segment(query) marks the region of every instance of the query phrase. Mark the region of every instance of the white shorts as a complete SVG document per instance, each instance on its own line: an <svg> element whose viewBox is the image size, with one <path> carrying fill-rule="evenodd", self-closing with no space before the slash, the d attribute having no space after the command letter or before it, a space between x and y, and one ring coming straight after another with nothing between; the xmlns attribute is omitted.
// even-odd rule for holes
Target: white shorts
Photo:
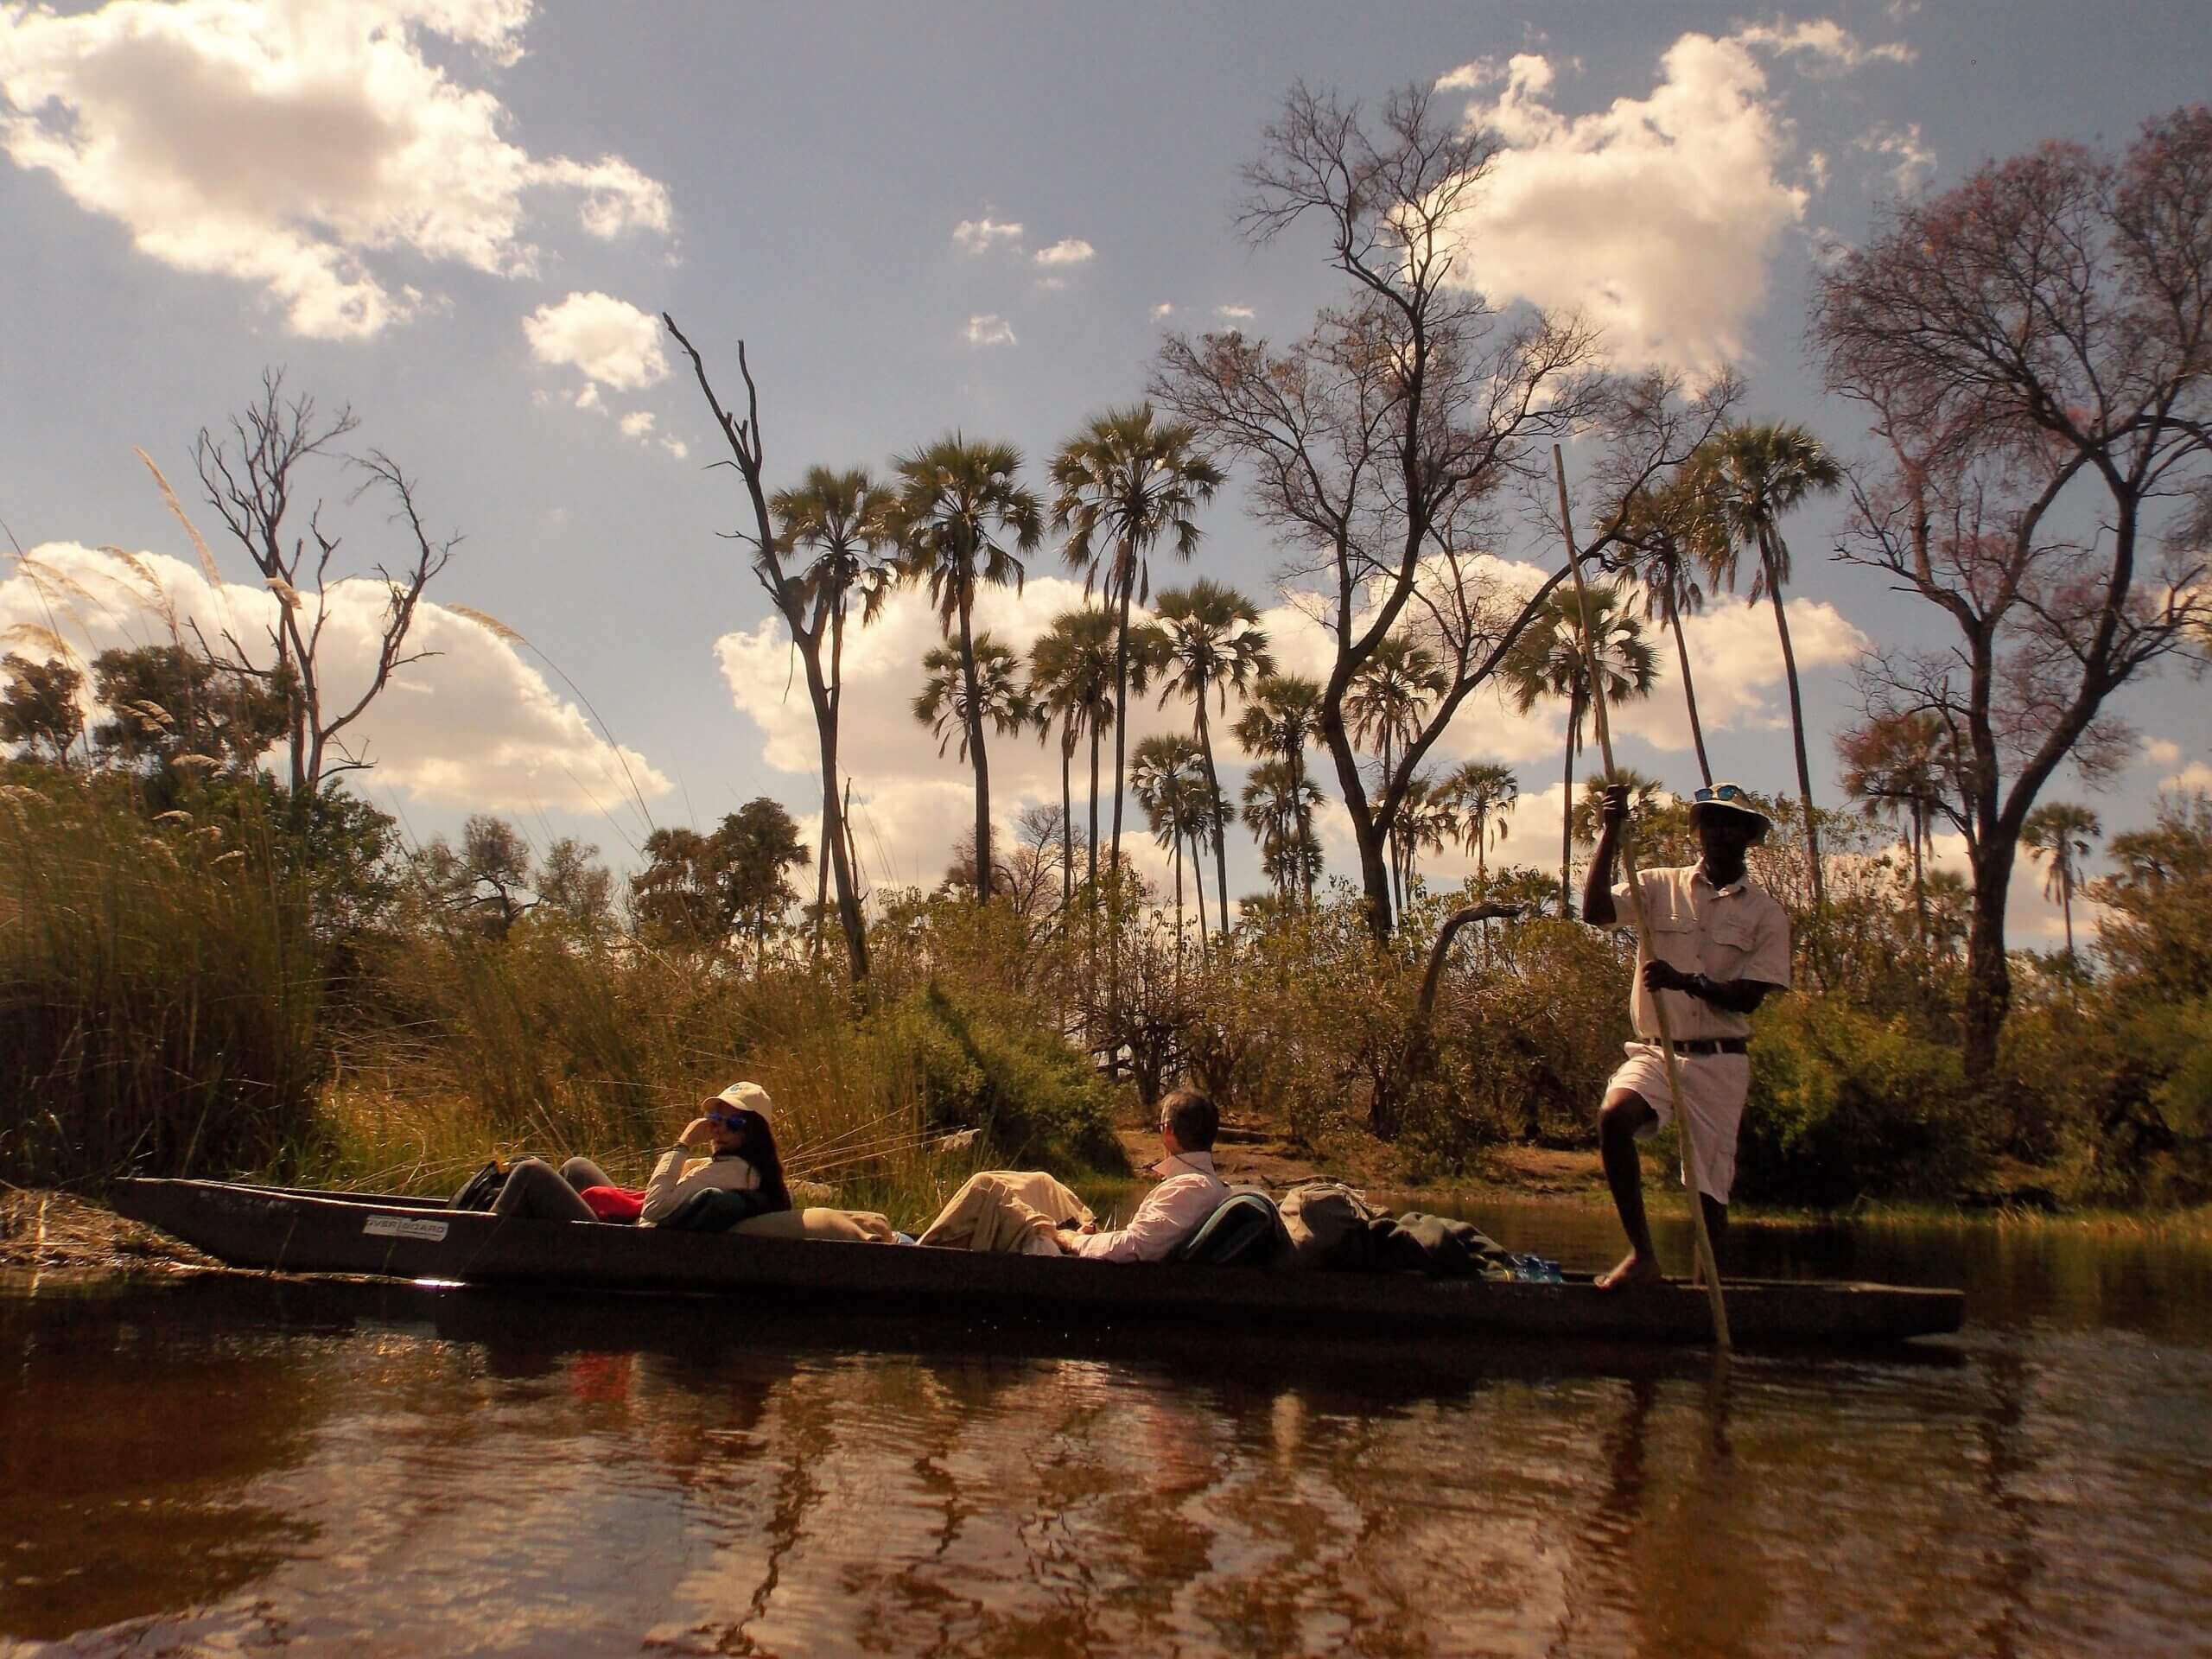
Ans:
<svg viewBox="0 0 2212 1659"><path fill-rule="evenodd" d="M1676 1054L1675 1060L1695 1141L1698 1190L1726 1205L1732 1187L1738 1131L1748 1092L1750 1065L1748 1055L1723 1053L1713 1055ZM1610 1078L1606 1094L1626 1089L1641 1096L1654 1110L1656 1119L1639 1132L1639 1138L1649 1138L1675 1116L1674 1096L1669 1086L1665 1057L1656 1043L1632 1042L1624 1045L1626 1058ZM1686 1149L1685 1185L1688 1181Z"/></svg>

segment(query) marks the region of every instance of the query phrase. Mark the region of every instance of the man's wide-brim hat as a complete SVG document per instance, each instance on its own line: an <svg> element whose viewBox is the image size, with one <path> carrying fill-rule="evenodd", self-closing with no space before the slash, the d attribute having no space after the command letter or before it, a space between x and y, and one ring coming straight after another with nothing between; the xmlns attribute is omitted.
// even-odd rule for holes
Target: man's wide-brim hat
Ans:
<svg viewBox="0 0 2212 1659"><path fill-rule="evenodd" d="M1763 835L1771 828L1771 819L1751 804L1748 791L1733 781L1724 781L1696 791L1689 809L1693 823L1703 813L1726 813L1740 819Z"/></svg>
<svg viewBox="0 0 2212 1659"><path fill-rule="evenodd" d="M733 1084L703 1103L706 1109L742 1110L753 1112L766 1121L772 1116L772 1100L766 1090L755 1083L746 1081Z"/></svg>

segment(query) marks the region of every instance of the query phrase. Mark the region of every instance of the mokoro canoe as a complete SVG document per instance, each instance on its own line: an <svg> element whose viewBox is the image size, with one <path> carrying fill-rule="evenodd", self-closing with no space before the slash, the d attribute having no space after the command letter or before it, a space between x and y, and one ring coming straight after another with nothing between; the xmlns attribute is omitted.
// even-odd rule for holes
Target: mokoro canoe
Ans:
<svg viewBox="0 0 2212 1659"><path fill-rule="evenodd" d="M1628 1292L1599 1292L1584 1274L1551 1284L1176 1264L1113 1264L837 1242L660 1232L652 1229L532 1220L450 1210L435 1201L188 1180L138 1179L121 1182L111 1196L118 1212L161 1230L233 1267L296 1273L363 1274L471 1285L736 1296L765 1303L878 1301L915 1313L932 1306L964 1314L985 1310L1069 1325L1292 1324L1354 1335L1365 1329L1682 1342L1710 1340L1710 1317L1704 1293L1679 1281ZM1731 1281L1726 1287L1731 1331L1738 1344L1878 1344L1959 1330L1965 1300L1958 1290L1813 1281Z"/></svg>

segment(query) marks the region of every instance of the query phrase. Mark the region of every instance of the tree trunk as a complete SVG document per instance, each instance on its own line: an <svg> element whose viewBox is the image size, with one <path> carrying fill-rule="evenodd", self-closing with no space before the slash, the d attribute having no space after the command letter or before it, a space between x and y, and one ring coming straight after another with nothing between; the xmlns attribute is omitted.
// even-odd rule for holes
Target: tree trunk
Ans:
<svg viewBox="0 0 2212 1659"><path fill-rule="evenodd" d="M1198 910L1201 963L1203 966L1209 959L1209 948L1207 939L1207 920L1205 907L1202 838L1195 836L1192 838L1192 852L1193 887Z"/></svg>
<svg viewBox="0 0 2212 1659"><path fill-rule="evenodd" d="M967 703L967 724L976 785L976 867L978 904L988 904L991 893L989 790L988 763L983 738L983 719L972 641L970 595L964 582L958 603L959 639Z"/></svg>
<svg viewBox="0 0 2212 1659"><path fill-rule="evenodd" d="M1775 576L1765 531L1762 531L1760 541L1762 556L1767 563L1767 591L1773 607L1784 662L1786 683L1790 709L1796 762L1804 818L1808 867L1814 905L1816 913L1825 909L1824 885L1805 737L1805 728L1794 652L1779 584Z"/></svg>
<svg viewBox="0 0 2212 1659"><path fill-rule="evenodd" d="M1123 828L1123 800L1126 789L1126 738L1128 730L1128 635L1134 575L1132 569L1123 582L1120 597L1120 613L1116 640L1116 698L1115 792L1112 816L1109 864L1116 874L1120 870L1119 852Z"/></svg>
<svg viewBox="0 0 2212 1659"><path fill-rule="evenodd" d="M1964 1068L1968 1084L1985 1084L1994 1077L1999 1035L2009 1008L2011 984L2005 944L2005 913L2011 874L2017 854L2017 835L2007 835L2001 827L1985 839L1973 859L1974 877L1967 945L1967 964L1963 1024Z"/></svg>
<svg viewBox="0 0 2212 1659"><path fill-rule="evenodd" d="M1690 661L1679 613L1670 601L1668 606L1669 620L1676 641L1687 709L1697 760L1703 785L1712 786L1713 778L1704 740L1694 694Z"/></svg>
<svg viewBox="0 0 2212 1659"><path fill-rule="evenodd" d="M1225 833L1220 805L1222 800L1211 741L1205 694L1202 687L1197 703L1197 734L1201 747L1209 792L1208 814L1220 906L1219 915L1223 941L1226 945L1228 936L1228 906L1225 870Z"/></svg>
<svg viewBox="0 0 2212 1659"><path fill-rule="evenodd" d="M1579 690L1571 696L1569 728L1567 735L1564 777L1565 804L1563 810L1561 884L1561 918L1572 920L1573 914L1571 881L1573 766L1581 720L1584 713L1584 698Z"/></svg>
<svg viewBox="0 0 2212 1659"><path fill-rule="evenodd" d="M1064 731L1062 742L1063 813L1063 926L1071 905L1073 880L1071 791L1071 775L1074 734L1073 727L1069 727Z"/></svg>
<svg viewBox="0 0 2212 1659"><path fill-rule="evenodd" d="M1923 845L1925 831L1923 806L1916 799L1908 827L1913 871L1913 892L1916 918L1918 950L1924 963L1929 950L1929 922L1925 894Z"/></svg>
<svg viewBox="0 0 2212 1659"><path fill-rule="evenodd" d="M817 652L803 649L799 652L816 715L823 786L824 812L822 839L835 884L840 924L845 938L850 976L856 985L865 983L870 972L866 927L857 899L849 836L838 786L839 717L837 696L823 680Z"/></svg>
<svg viewBox="0 0 2212 1659"><path fill-rule="evenodd" d="M1090 791L1088 831L1088 859L1087 877L1092 901L1096 900L1098 878L1096 855L1099 842L1099 786L1100 741L1095 715L1089 720L1090 756Z"/></svg>

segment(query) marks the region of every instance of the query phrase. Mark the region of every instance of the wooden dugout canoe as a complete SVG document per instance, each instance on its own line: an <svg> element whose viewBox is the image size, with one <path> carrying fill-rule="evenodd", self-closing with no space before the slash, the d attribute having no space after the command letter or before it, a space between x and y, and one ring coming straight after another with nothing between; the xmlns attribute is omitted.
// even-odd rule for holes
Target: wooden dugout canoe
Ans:
<svg viewBox="0 0 2212 1659"><path fill-rule="evenodd" d="M450 1211L436 1201L188 1180L123 1181L111 1195L115 1209L235 1267L294 1273L354 1274L511 1287L720 1295L779 1304L882 1302L907 1312L990 1313L1062 1325L1282 1324L1354 1341L1363 1330L1700 1343L1711 1340L1707 1297L1684 1282L1605 1294L1580 1274L1558 1285L1186 1264L1116 1264L827 1241L688 1233ZM1745 1281L1727 1284L1729 1319L1737 1343L1869 1346L1959 1330L1965 1302L1959 1290L1812 1281Z"/></svg>

